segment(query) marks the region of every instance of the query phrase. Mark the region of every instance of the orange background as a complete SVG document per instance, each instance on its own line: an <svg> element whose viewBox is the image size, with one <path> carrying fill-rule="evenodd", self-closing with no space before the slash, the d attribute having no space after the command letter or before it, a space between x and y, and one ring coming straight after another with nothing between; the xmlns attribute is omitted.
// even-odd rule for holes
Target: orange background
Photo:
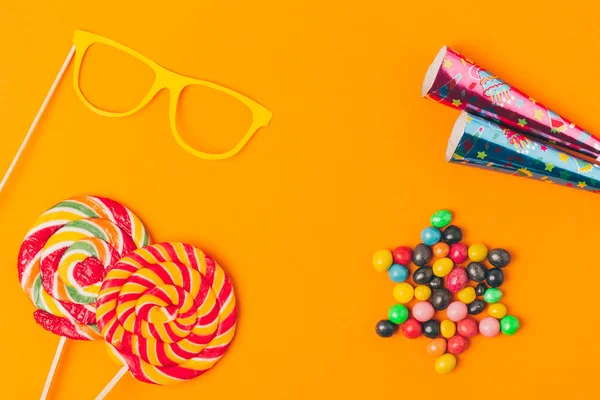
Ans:
<svg viewBox="0 0 600 400"><path fill-rule="evenodd" d="M595 79L600 58L598 7L580 0L559 6L518 1L461 3L435 0L425 3L342 1L191 1L187 2L67 1L30 2L3 0L0 4L0 116L2 135L0 171L7 168L69 49L73 29L85 29L124 43L176 72L218 82L248 95L275 112L270 126L260 131L237 157L212 163L191 157L176 144L169 132L167 98L164 92L139 113L122 119L103 118L89 111L74 95L70 69L0 199L0 284L2 300L0 397L7 399L38 399L58 340L33 322L33 307L17 284L16 259L20 242L38 215L59 200L86 193L112 197L133 209L149 227L153 240L185 240L210 252L232 276L240 304L239 330L232 346L214 370L193 381L169 387L146 385L127 375L106 399L250 399L413 398L460 391L489 400L530 395L591 398L597 389L598 358L598 287L593 255L598 244L597 197L585 192L445 163L444 156L447 138L458 112L420 98L420 82L437 51L445 43L481 63L552 108L594 132L600 132L597 111L600 80ZM438 376L425 352L426 338L410 341L400 335L384 341L374 334L374 325L394 302L391 281L371 268L371 255L376 249L415 244L431 213L438 208L452 209L470 244L478 241L511 249L515 262L506 270L505 305L524 322L521 331L513 337L475 338L452 375ZM69 341L51 392L52 399L92 399L119 368L108 358L102 344ZM102 81L90 85L102 90Z"/></svg>

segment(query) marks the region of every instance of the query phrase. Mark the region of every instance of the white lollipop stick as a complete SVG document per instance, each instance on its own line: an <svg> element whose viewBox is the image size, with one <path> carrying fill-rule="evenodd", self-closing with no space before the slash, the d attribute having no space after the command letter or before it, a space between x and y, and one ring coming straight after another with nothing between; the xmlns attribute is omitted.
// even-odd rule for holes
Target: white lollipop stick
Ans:
<svg viewBox="0 0 600 400"><path fill-rule="evenodd" d="M0 184L0 192L3 189L7 181L14 169L20 157L45 110L69 64L75 52L75 46L73 45L62 66L42 104L23 141L4 176Z"/></svg>
<svg viewBox="0 0 600 400"><path fill-rule="evenodd" d="M53 378L62 352L67 339L66 337L62 336L58 344L54 357L50 370L48 374L42 394L39 400L45 400L49 392Z"/></svg>
<svg viewBox="0 0 600 400"><path fill-rule="evenodd" d="M114 387L120 380L129 370L128 366L123 366L112 379L95 399L96 400L101 400L105 398L105 397Z"/></svg>

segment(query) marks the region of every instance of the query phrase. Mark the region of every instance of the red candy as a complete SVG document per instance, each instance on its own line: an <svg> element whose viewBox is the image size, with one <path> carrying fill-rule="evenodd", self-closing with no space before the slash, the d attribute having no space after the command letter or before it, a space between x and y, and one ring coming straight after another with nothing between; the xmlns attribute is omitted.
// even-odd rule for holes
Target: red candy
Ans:
<svg viewBox="0 0 600 400"><path fill-rule="evenodd" d="M454 336L448 340L447 345L447 349L449 353L457 355L465 351L468 346L468 341L465 337L458 335Z"/></svg>
<svg viewBox="0 0 600 400"><path fill-rule="evenodd" d="M402 246L398 247L392 251L393 258L395 263L405 266L409 265L410 262L412 258L412 250L409 248L405 246Z"/></svg>
<svg viewBox="0 0 600 400"><path fill-rule="evenodd" d="M455 264L460 264L464 262L468 259L468 250L467 246L462 243L455 243L450 246L449 257L449 258L453 260Z"/></svg>
<svg viewBox="0 0 600 400"><path fill-rule="evenodd" d="M464 268L460 267L454 267L447 277L446 282L446 286L451 293L456 293L463 289L467 284L469 280L468 276Z"/></svg>
<svg viewBox="0 0 600 400"><path fill-rule="evenodd" d="M419 337L422 332L421 322L420 324L415 318L410 318L402 324L401 328L404 336L410 339L414 339Z"/></svg>
<svg viewBox="0 0 600 400"><path fill-rule="evenodd" d="M457 330L458 334L466 338L470 338L476 336L478 332L478 325L475 319L467 318L457 323Z"/></svg>

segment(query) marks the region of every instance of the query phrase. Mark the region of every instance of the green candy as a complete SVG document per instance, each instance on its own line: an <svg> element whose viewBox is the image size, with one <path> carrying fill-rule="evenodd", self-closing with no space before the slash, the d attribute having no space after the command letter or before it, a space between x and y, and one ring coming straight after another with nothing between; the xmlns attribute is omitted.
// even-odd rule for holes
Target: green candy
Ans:
<svg viewBox="0 0 600 400"><path fill-rule="evenodd" d="M520 324L518 319L516 317L509 315L507 315L500 320L500 324L501 332L504 334L509 335L513 335L520 328Z"/></svg>
<svg viewBox="0 0 600 400"><path fill-rule="evenodd" d="M452 213L448 210L443 209L435 212L431 217L430 221L432 225L433 226L437 228L441 228L450 224L452 220Z"/></svg>
<svg viewBox="0 0 600 400"><path fill-rule="evenodd" d="M396 324L401 324L405 322L408 318L409 313L407 307L401 304L396 304L389 309L388 314L388 319L392 322Z"/></svg>
<svg viewBox="0 0 600 400"><path fill-rule="evenodd" d="M496 288L489 288L485 291L484 296L484 301L490 304L496 303L501 300L503 296L503 292L500 289Z"/></svg>

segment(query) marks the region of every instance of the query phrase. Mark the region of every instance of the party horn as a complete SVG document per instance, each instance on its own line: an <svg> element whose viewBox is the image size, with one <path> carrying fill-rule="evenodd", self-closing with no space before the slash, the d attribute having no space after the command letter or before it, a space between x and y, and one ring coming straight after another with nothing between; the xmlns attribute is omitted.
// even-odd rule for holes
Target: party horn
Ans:
<svg viewBox="0 0 600 400"><path fill-rule="evenodd" d="M493 170L519 176L533 178L552 183L579 188L596 193L600 193L600 167L584 160L548 146L511 129L499 125L491 121L463 111L456 122L449 140L446 155L447 161Z"/></svg>
<svg viewBox="0 0 600 400"><path fill-rule="evenodd" d="M422 86L422 96L469 113L490 119L502 125L537 139L562 148L572 154L595 161L600 161L600 140L568 120L552 111L529 96L457 52L444 46L440 51L428 70Z"/></svg>

